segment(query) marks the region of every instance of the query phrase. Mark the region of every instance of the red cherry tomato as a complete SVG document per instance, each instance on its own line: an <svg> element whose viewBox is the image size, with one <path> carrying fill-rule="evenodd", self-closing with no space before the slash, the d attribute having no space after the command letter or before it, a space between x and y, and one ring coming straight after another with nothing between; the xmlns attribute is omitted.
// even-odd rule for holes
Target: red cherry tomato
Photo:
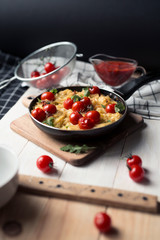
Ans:
<svg viewBox="0 0 160 240"><path fill-rule="evenodd" d="M89 118L93 120L95 124L99 122L100 120L100 113L98 111L94 110L90 111L88 111L85 115L86 118Z"/></svg>
<svg viewBox="0 0 160 240"><path fill-rule="evenodd" d="M40 89L45 89L46 84L43 80L44 78L37 80L36 85L37 88Z"/></svg>
<svg viewBox="0 0 160 240"><path fill-rule="evenodd" d="M106 112L109 113L115 113L115 105L117 104L108 104L106 107Z"/></svg>
<svg viewBox="0 0 160 240"><path fill-rule="evenodd" d="M69 109L71 109L73 104L73 100L71 98L67 98L64 102L63 104L64 108L68 110Z"/></svg>
<svg viewBox="0 0 160 240"><path fill-rule="evenodd" d="M60 69L59 69L58 73L60 74L61 78L65 77L70 71L70 69L66 66L64 67Z"/></svg>
<svg viewBox="0 0 160 240"><path fill-rule="evenodd" d="M83 112L85 109L84 103L80 101L77 101L73 103L72 108L73 111Z"/></svg>
<svg viewBox="0 0 160 240"><path fill-rule="evenodd" d="M49 88L53 86L52 80L50 76L46 76L48 77L43 77L42 79L38 79L36 84L37 88L42 89L44 89Z"/></svg>
<svg viewBox="0 0 160 240"><path fill-rule="evenodd" d="M50 172L53 168L53 166L54 162L53 162L52 158L46 155L43 155L41 156L37 159L36 164L39 169L45 173L46 173Z"/></svg>
<svg viewBox="0 0 160 240"><path fill-rule="evenodd" d="M94 121L92 119L83 117L79 119L78 124L80 129L85 129L83 130L87 129L90 129L94 127Z"/></svg>
<svg viewBox="0 0 160 240"><path fill-rule="evenodd" d="M31 111L31 115L36 119L41 122L45 119L46 115L44 111L40 108L37 108Z"/></svg>
<svg viewBox="0 0 160 240"><path fill-rule="evenodd" d="M46 104L45 106L44 104L43 110L48 113L52 114L56 113L57 109L55 105L53 104Z"/></svg>
<svg viewBox="0 0 160 240"><path fill-rule="evenodd" d="M35 70L36 71L32 71L31 73L31 77L33 78L41 76L40 75L40 73L39 72Z"/></svg>
<svg viewBox="0 0 160 240"><path fill-rule="evenodd" d="M50 62L49 62L45 64L44 68L47 74L48 73L54 71L56 69L55 65Z"/></svg>
<svg viewBox="0 0 160 240"><path fill-rule="evenodd" d="M60 82L61 78L60 74L58 73L54 73L51 77L53 85L56 85Z"/></svg>
<svg viewBox="0 0 160 240"><path fill-rule="evenodd" d="M137 155L133 155L131 156L127 159L127 163L128 167L131 167L133 165L137 165L142 166L142 159Z"/></svg>
<svg viewBox="0 0 160 240"><path fill-rule="evenodd" d="M43 94L42 92L41 99L42 100L47 100L45 99L52 101L55 99L55 95L51 92L44 92Z"/></svg>
<svg viewBox="0 0 160 240"><path fill-rule="evenodd" d="M141 181L143 178L145 173L143 168L141 166L137 165L132 165L131 168L130 172L129 170L129 175L131 179L137 182Z"/></svg>
<svg viewBox="0 0 160 240"><path fill-rule="evenodd" d="M91 101L90 98L86 97L84 97L79 101L83 102L85 107L88 107L86 106L91 105Z"/></svg>
<svg viewBox="0 0 160 240"><path fill-rule="evenodd" d="M82 116L79 112L75 111L77 112L72 112L69 117L70 122L74 125L78 124L78 120L83 117Z"/></svg>
<svg viewBox="0 0 160 240"><path fill-rule="evenodd" d="M103 212L99 212L95 215L94 222L95 226L97 227L100 232L108 232L110 230L111 226L111 220L110 216Z"/></svg>
<svg viewBox="0 0 160 240"><path fill-rule="evenodd" d="M100 89L96 86L94 86L90 88L89 89L90 94L100 94Z"/></svg>

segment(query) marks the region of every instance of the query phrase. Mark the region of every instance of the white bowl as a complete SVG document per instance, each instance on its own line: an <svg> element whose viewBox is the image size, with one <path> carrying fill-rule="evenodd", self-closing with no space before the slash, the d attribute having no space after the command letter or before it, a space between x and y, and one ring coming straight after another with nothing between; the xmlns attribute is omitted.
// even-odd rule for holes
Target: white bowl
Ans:
<svg viewBox="0 0 160 240"><path fill-rule="evenodd" d="M19 164L18 159L16 155L8 146L4 145L0 145L0 207L4 206L14 195L16 192L18 185L18 168Z"/></svg>

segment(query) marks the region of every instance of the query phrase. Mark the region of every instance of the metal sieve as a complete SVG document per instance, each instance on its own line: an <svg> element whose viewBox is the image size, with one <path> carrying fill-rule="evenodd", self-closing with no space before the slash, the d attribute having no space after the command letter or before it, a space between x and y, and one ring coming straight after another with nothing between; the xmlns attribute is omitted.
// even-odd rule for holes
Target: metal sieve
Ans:
<svg viewBox="0 0 160 240"><path fill-rule="evenodd" d="M12 78L4 80L0 82L0 89L4 88L5 87L12 81L16 79L26 83L28 85L30 85L40 89L43 89L58 85L62 79L66 78L70 75L74 68L77 54L77 47L74 43L70 42L58 42L46 46L39 49L30 54L20 62L16 68L15 67L14 75ZM44 66L46 62L51 62L55 64L58 68L53 71L48 73L44 72ZM39 73L44 74L37 77L35 78L31 77L31 72L37 70Z"/></svg>

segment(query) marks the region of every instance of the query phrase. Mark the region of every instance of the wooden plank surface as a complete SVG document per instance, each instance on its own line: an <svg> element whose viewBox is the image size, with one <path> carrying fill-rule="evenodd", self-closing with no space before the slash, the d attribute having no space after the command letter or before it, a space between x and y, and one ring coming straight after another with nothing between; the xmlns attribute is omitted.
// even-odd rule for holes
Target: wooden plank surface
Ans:
<svg viewBox="0 0 160 240"><path fill-rule="evenodd" d="M20 99L5 116L0 122L0 130L1 132L0 143L9 145L16 153L20 162L20 174L26 174L29 176L35 176L66 181L83 184L88 184L115 188L160 196L160 192L159 175L160 177L159 165L160 121L152 120L145 120L146 126L142 131L138 131L126 137L117 143L108 148L106 152L97 158L89 164L79 167L75 167L65 162L53 154L51 154L44 149L36 145L10 129L10 123L27 112ZM59 199L35 196L21 193L19 192L10 203L0 210L0 239L11 240L9 239L23 240L38 239L73 240L86 240L91 239L102 240L109 239L124 240L128 239L133 240L155 240L159 239L160 233L159 225L160 221L159 213L155 214L127 210L101 206L86 203L76 202ZM126 155L131 152L140 155L143 161L143 166L146 171L146 177L148 180L138 184L134 182L129 178L126 166ZM105 211L105 208L112 218L112 228L110 233L105 235L98 232L93 223L93 218L96 212L101 211ZM37 170L35 162L36 158L43 154L49 154L55 161L55 167L57 171L50 175L46 175ZM12 237L5 234L3 230L4 226L9 221L15 221L21 224L22 230L20 234ZM30 88L25 95L35 94L35 89ZM15 229L11 227L12 235Z"/></svg>
<svg viewBox="0 0 160 240"><path fill-rule="evenodd" d="M28 240L32 239L37 240L45 240L43 239L52 240L86 240L90 239L95 240L113 240L111 239L120 240L158 240L160 235L160 227L159 229L160 217L158 214L151 214L134 211L94 205L89 204L58 199L53 198L41 197L19 192L18 191L14 198L4 207L0 211L0 239L9 240L11 239L16 240ZM111 218L112 222L112 226L110 232L106 234L103 234L98 231L94 225L94 217L97 212L107 212Z"/></svg>

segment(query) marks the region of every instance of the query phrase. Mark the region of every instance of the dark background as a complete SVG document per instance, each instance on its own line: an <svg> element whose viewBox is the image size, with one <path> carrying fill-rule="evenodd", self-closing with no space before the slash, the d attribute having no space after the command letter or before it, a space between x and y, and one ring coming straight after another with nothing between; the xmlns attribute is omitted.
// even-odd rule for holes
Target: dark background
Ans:
<svg viewBox="0 0 160 240"><path fill-rule="evenodd" d="M155 0L151 1L145 0L97 0L43 0L0 0L0 50L23 58L33 51L50 43L61 41L72 41L78 46L78 53L83 53L84 57L80 60L88 61L89 56L99 53L103 53L115 56L133 58L137 60L139 64L144 66L147 70L160 68L160 0Z"/></svg>

